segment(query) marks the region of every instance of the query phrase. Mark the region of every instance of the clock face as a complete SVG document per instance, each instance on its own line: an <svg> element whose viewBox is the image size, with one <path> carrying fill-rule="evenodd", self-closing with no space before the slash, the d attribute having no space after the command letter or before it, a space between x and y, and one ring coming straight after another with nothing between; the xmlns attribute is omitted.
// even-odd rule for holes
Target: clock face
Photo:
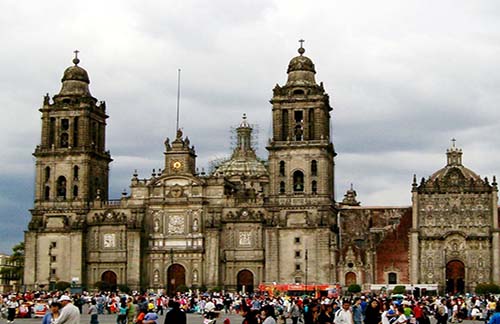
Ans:
<svg viewBox="0 0 500 324"><path fill-rule="evenodd" d="M182 162L180 161L176 161L178 160L174 161L173 160L172 165L171 163L173 169L176 170L180 170L182 167Z"/></svg>

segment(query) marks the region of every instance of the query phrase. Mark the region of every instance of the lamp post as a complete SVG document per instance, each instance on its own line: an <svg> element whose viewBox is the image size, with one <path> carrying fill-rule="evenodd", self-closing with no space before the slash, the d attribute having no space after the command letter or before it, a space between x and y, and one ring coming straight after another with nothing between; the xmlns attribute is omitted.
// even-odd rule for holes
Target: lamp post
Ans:
<svg viewBox="0 0 500 324"><path fill-rule="evenodd" d="M52 289L52 253L53 245L51 244L50 243L48 255L49 256L49 260L48 265L49 263L48 274L48 288L50 292Z"/></svg>
<svg viewBox="0 0 500 324"><path fill-rule="evenodd" d="M307 291L308 275L308 250L306 247L305 252L305 289L307 295Z"/></svg>

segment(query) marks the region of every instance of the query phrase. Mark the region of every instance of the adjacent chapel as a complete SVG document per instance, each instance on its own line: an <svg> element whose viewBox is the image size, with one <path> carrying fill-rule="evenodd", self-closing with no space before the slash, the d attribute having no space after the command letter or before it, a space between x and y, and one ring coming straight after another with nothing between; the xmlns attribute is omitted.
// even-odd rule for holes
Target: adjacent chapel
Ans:
<svg viewBox="0 0 500 324"><path fill-rule="evenodd" d="M417 289L436 287L442 291L457 292L469 291L482 282L500 282L500 262L497 187L496 179L481 178L462 164L462 151L454 145L446 152L446 165L434 174L408 184L408 197L412 203L407 206L361 206L352 186L341 201L334 200L335 151L331 129L332 106L324 85L315 80L316 68L301 45L298 55L289 62L286 83L274 87L271 102L273 131L267 147L267 161L258 158L252 146L252 128L245 115L237 128L237 143L229 159L219 163L211 173L197 172L196 152L188 137L180 130L164 142L164 168L146 179L134 174L130 182L130 194L125 193L118 199L108 199L110 153L106 147L106 103L93 97L89 89L90 78L77 57L64 72L60 92L51 97L47 94L40 109L42 120L41 139L33 154L36 159L35 198L31 220L25 233L25 284L28 289L39 289L60 281L75 282L89 288L100 282L112 287L125 284L134 289L166 289L170 294L181 287L222 287L232 290L254 291L259 284L283 283L302 285L304 290L316 285L357 283L369 290L403 283Z"/></svg>

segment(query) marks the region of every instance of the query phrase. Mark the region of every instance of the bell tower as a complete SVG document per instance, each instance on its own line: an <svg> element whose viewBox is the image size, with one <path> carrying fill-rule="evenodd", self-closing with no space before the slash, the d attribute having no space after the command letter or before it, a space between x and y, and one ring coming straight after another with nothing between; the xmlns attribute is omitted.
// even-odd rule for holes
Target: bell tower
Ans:
<svg viewBox="0 0 500 324"><path fill-rule="evenodd" d="M36 158L36 174L35 207L42 206L47 202L63 202L82 203L97 199L108 199L108 182L109 164L112 160L109 151L105 150L106 108L104 101L98 102L91 94L89 90L90 81L87 72L79 66L78 51L75 51L74 65L64 71L61 90L51 100L48 94L44 97L43 107L39 110L42 114L42 125L41 144L37 146L33 154Z"/></svg>
<svg viewBox="0 0 500 324"><path fill-rule="evenodd" d="M271 100L273 119L273 136L267 148L270 152L269 161L269 167L272 175L270 192L272 197L312 197L321 198L326 202L332 202L334 195L334 158L336 154L330 138L330 110L329 97L324 88L322 83L317 84L315 80L315 67L311 59L303 55L305 50L302 46L298 49L299 54L290 61L287 72L288 80L284 86L276 85L273 91L273 96Z"/></svg>

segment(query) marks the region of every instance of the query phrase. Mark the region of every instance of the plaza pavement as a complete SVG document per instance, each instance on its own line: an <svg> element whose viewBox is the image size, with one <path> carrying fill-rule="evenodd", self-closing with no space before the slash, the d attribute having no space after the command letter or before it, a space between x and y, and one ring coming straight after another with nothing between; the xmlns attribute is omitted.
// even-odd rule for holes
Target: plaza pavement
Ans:
<svg viewBox="0 0 500 324"><path fill-rule="evenodd" d="M228 317L232 324L240 324L243 319L240 315L234 314L227 314L221 313L220 317L217 320L217 324L222 324L225 318ZM99 315L99 324L116 324L117 315L115 314L110 315L106 314L104 315ZM200 314L193 314L189 313L191 314L187 314L187 324L203 324L203 319ZM43 318L28 318L26 319L16 319L13 324L41 324ZM86 314L82 314L80 322L82 324L90 324L90 316ZM160 320L159 318L158 324L164 324L165 313L164 311L164 316L160 315ZM0 324L4 324L7 323L5 319L0 320ZM288 322L291 323L291 321Z"/></svg>
<svg viewBox="0 0 500 324"><path fill-rule="evenodd" d="M240 324L243 320L241 316L236 314L226 314L222 313L217 321L217 324L222 324L225 318L229 318L232 324ZM106 315L99 315L99 324L115 324L117 316L105 314ZM187 314L187 324L203 324L203 319L200 314ZM31 318L27 319L16 319L13 324L41 324L41 318ZM82 313L80 324L88 324L90 321L90 316ZM463 321L462 324L484 324L484 321ZM160 315L160 319L158 324L164 324L164 320L165 316ZM2 319L0 323L2 324L6 323L5 319ZM431 318L431 323L435 324L435 320ZM291 319L286 322L291 324Z"/></svg>

